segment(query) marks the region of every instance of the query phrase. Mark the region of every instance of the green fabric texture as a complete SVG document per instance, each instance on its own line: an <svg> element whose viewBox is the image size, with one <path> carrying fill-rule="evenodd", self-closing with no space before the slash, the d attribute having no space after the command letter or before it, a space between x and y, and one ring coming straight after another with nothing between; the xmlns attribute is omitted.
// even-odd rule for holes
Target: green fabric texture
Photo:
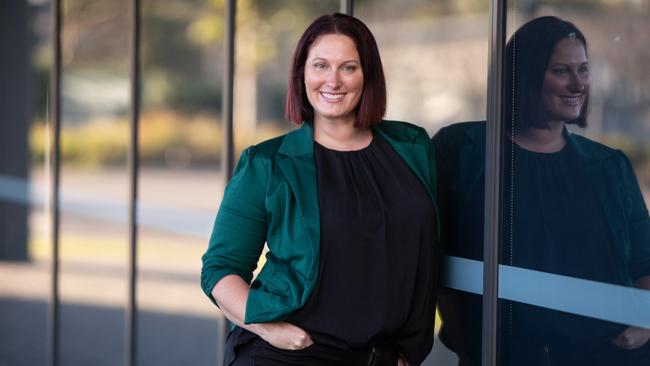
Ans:
<svg viewBox="0 0 650 366"><path fill-rule="evenodd" d="M236 274L251 284L246 307L245 323L257 323L283 320L305 304L317 282L320 245L320 224L316 172L313 154L313 125L306 121L301 127L284 135L247 148L242 154L232 177L226 188L214 225L208 248L202 258L201 285L203 290L216 305L211 291L215 284L226 275ZM403 159L425 186L435 206L435 194L436 190L434 149L425 129L403 122L383 121L373 128L375 133L380 133ZM264 266L255 280L251 283L253 272L266 241L269 249Z"/></svg>

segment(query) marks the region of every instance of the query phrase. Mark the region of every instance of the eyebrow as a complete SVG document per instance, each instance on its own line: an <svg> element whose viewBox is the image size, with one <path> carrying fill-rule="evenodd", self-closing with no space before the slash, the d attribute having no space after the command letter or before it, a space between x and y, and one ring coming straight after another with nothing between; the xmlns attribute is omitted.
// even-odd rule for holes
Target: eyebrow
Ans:
<svg viewBox="0 0 650 366"><path fill-rule="evenodd" d="M315 57L311 60L312 62L317 61L324 61L329 62L329 60L325 58L319 57ZM343 61L342 64L349 63L351 62L360 64L360 61L353 59L348 59L350 60Z"/></svg>
<svg viewBox="0 0 650 366"><path fill-rule="evenodd" d="M555 63L550 65L551 67L560 66L570 66L575 65L574 63L558 62ZM578 63L578 65L582 65L589 64L589 61L586 61Z"/></svg>

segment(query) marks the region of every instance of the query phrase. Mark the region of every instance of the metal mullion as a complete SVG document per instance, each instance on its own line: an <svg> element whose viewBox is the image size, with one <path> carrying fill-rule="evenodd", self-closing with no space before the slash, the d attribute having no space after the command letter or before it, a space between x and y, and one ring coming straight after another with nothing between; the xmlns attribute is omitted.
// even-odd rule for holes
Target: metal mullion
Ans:
<svg viewBox="0 0 650 366"><path fill-rule="evenodd" d="M136 299L137 271L137 238L138 230L137 219L139 156L138 142L140 109L140 60L141 0L132 0L131 19L132 23L131 42L130 77L130 145L128 162L129 170L129 232L128 295L125 318L125 365L130 366L137 364L137 329L138 312Z"/></svg>
<svg viewBox="0 0 650 366"><path fill-rule="evenodd" d="M498 278L498 265L502 218L501 211L502 137L504 133L502 121L503 111L503 84L504 66L503 59L505 43L506 0L491 0L490 7L490 21L488 91L485 164L486 162L485 181L484 235L483 315L482 344L482 366L493 366L497 365Z"/></svg>
<svg viewBox="0 0 650 366"><path fill-rule="evenodd" d="M50 158L51 167L50 172L51 176L50 183L50 213L52 242L51 287L48 318L49 324L49 334L48 365L53 366L59 365L59 355L60 302L59 293L60 251L59 240L60 218L60 141L61 119L61 12L61 0L53 0L51 5L52 29L52 67L50 73L50 103L51 107Z"/></svg>
<svg viewBox="0 0 650 366"><path fill-rule="evenodd" d="M233 113L234 91L234 77L235 65L234 61L235 53L235 32L236 10L236 0L227 0L224 5L225 32L224 36L225 40L224 55L224 77L223 81L222 118L224 124L225 138L223 162L224 164L226 182L232 177L234 166L234 144Z"/></svg>
<svg viewBox="0 0 650 366"><path fill-rule="evenodd" d="M340 12L348 15L353 16L354 1L352 0L340 0Z"/></svg>
<svg viewBox="0 0 650 366"><path fill-rule="evenodd" d="M224 131L224 143L222 161L225 183L229 181L233 174L235 160L234 153L234 121L233 117L234 103L235 43L236 21L236 0L227 0L224 4L224 73L222 83L222 90L223 94L222 103L222 120ZM222 321L220 325L218 344L221 346L217 348L217 364L222 364L224 356L224 347L230 328L230 322L222 315Z"/></svg>

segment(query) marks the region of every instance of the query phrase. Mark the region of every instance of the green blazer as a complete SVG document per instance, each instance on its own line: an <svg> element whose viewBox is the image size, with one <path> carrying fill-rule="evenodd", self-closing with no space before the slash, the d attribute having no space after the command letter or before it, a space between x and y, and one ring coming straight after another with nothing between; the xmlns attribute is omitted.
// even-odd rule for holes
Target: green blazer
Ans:
<svg viewBox="0 0 650 366"><path fill-rule="evenodd" d="M242 154L233 176L226 188L224 196L216 218L208 248L202 258L201 284L203 291L216 303L210 292L215 284L226 275L237 274L250 284L244 323L256 323L283 320L305 304L316 285L319 262L320 228L316 171L313 153L313 125L305 122L302 127L286 134L248 148ZM403 122L383 121L372 129L382 135L412 170L426 188L436 208L435 194L436 190L434 150L425 129ZM266 241L269 249L265 264L256 278L251 284L252 275Z"/></svg>
<svg viewBox="0 0 650 366"><path fill-rule="evenodd" d="M581 159L586 176L593 184L604 213L618 257L618 270L620 278L631 286L636 279L650 274L650 219L632 167L627 157L621 152L571 132L565 128L564 133L569 145ZM467 122L452 125L441 129L433 138L439 163L438 168L442 229L442 246L464 245L461 243L454 243L450 230L462 230L447 213L456 211L455 217L464 217L462 198L451 200L452 196L463 197L463 192L483 188L485 165L485 122Z"/></svg>

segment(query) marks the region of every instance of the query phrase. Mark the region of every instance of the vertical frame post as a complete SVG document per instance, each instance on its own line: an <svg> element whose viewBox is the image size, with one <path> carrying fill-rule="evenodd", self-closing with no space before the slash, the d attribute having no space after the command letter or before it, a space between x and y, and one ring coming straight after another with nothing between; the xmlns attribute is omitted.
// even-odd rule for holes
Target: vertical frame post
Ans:
<svg viewBox="0 0 650 366"><path fill-rule="evenodd" d="M502 217L501 212L502 140L504 133L502 120L503 116L503 87L504 65L503 59L505 42L506 0L491 0L490 7L490 21L488 89L486 139L485 205L484 212L484 257L482 347L482 366L497 366L498 306L498 279L499 249L501 234Z"/></svg>
<svg viewBox="0 0 650 366"><path fill-rule="evenodd" d="M234 165L234 137L233 120L234 86L234 79L235 65L234 61L235 53L235 32L236 10L236 0L226 0L224 6L224 19L225 31L224 36L225 40L224 55L224 76L223 83L222 116L225 132L224 136L225 140L224 147L223 162L225 170L225 177L228 182L233 173Z"/></svg>
<svg viewBox="0 0 650 366"><path fill-rule="evenodd" d="M129 173L129 234L128 293L125 318L125 365L130 366L137 365L137 330L138 312L136 299L137 261L137 238L138 230L137 219L139 156L138 142L140 109L140 42L141 0L132 0L131 19L132 28L131 35L130 80L130 144L128 161Z"/></svg>
<svg viewBox="0 0 650 366"><path fill-rule="evenodd" d="M340 0L340 12L345 14L348 15L353 16L354 0Z"/></svg>
<svg viewBox="0 0 650 366"><path fill-rule="evenodd" d="M236 17L236 0L226 0L224 5L224 71L222 89L223 94L222 105L222 120L224 131L224 147L222 159L222 164L224 172L224 178L227 183L233 175L234 165L234 122L233 118L234 100L235 47ZM223 316L220 324L218 345L220 345L217 350L217 364L222 364L224 356L224 347L230 328L230 322Z"/></svg>
<svg viewBox="0 0 650 366"><path fill-rule="evenodd" d="M51 112L50 149L49 153L51 166L50 173L50 224L52 244L51 285L48 314L49 329L48 358L48 365L55 366L59 365L59 350L60 340L59 336L60 320L59 275L60 250L59 246L60 210L60 141L61 119L61 32L62 28L61 21L61 0L52 0L51 6L52 38L52 65L50 73L50 98Z"/></svg>

